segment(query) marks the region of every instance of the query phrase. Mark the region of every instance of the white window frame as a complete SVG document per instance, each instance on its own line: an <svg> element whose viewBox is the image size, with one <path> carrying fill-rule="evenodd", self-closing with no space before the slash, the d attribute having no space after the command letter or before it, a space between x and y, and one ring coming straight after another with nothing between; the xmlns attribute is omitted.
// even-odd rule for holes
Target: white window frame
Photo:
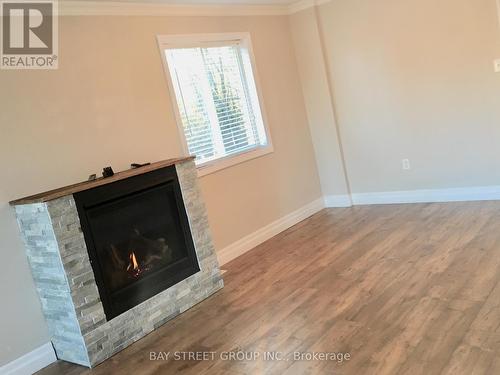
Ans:
<svg viewBox="0 0 500 375"><path fill-rule="evenodd" d="M249 85L255 83L255 88L264 128L267 144L263 146L257 146L249 150L245 150L234 154L197 164L198 176L202 176L272 153L274 150L270 133L263 99L260 87L261 87L253 53L250 33L246 32L239 32L235 33L194 34L172 35L157 35L157 40L169 91L171 102L175 116L181 142L182 150L185 156L189 155L189 151L182 122L176 95L165 52L166 49L210 46L219 43L238 42L248 54L251 66L254 82L249 82Z"/></svg>

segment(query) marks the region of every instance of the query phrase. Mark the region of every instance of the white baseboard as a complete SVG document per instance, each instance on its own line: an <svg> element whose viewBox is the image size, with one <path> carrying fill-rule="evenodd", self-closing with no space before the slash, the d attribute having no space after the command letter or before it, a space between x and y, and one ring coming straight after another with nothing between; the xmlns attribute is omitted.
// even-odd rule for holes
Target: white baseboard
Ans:
<svg viewBox="0 0 500 375"><path fill-rule="evenodd" d="M324 201L325 207L329 208L340 207L351 207L353 204L351 198L351 196L346 194L347 195L329 195L324 197Z"/></svg>
<svg viewBox="0 0 500 375"><path fill-rule="evenodd" d="M326 196L321 200L317 200L286 216L271 223L251 234L222 249L218 253L219 262L222 265L245 253L260 244L324 208L341 207L350 207L354 205L417 203L447 202L468 201L500 200L500 186L486 186L484 187L476 187L441 189L434 189L365 193L356 193L351 195L334 195Z"/></svg>
<svg viewBox="0 0 500 375"><path fill-rule="evenodd" d="M453 202L462 201L500 200L500 186L487 186L485 187L476 187L441 189L434 189L403 191L382 192L366 193L356 193L351 196L347 195L336 195L326 196L321 200L317 200L286 216L276 221L237 241L218 252L219 263L222 265L234 259L281 232L310 216L325 207L350 207L354 205L392 204L411 203Z"/></svg>
<svg viewBox="0 0 500 375"><path fill-rule="evenodd" d="M1 367L0 368L0 374L5 375L31 375L49 365L57 360L52 344L49 342L13 361Z"/></svg>
<svg viewBox="0 0 500 375"><path fill-rule="evenodd" d="M324 208L324 204L323 199L319 199L271 223L248 235L228 246L217 252L220 265L225 264L243 254L276 235L311 216Z"/></svg>
<svg viewBox="0 0 500 375"><path fill-rule="evenodd" d="M354 205L392 204L405 203L422 203L445 202L471 201L500 200L500 186L485 186L483 187L451 188L449 189L429 189L423 190L401 191L366 193L356 193L351 196Z"/></svg>
<svg viewBox="0 0 500 375"><path fill-rule="evenodd" d="M285 230L316 213L325 207L349 207L353 205L362 205L385 204L445 202L470 201L500 200L500 186L487 186L483 187L476 187L441 189L363 193L356 193L352 195L352 202L350 195L340 195L326 196L322 199L318 199L248 235L221 250L217 253L220 265L225 264ZM0 368L0 375L30 375L58 360L50 342L5 365Z"/></svg>

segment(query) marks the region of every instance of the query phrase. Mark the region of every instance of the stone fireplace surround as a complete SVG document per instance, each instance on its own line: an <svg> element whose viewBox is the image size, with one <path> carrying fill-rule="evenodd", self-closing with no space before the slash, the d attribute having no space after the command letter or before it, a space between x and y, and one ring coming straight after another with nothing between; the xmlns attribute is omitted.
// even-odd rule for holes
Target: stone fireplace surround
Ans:
<svg viewBox="0 0 500 375"><path fill-rule="evenodd" d="M95 366L133 343L168 321L222 288L223 284L215 251L210 234L205 206L202 200L197 182L197 172L192 157L158 162L142 169L123 172L114 176L114 180L168 166L175 165L197 255L200 271L120 315L107 322L90 262L74 199L73 193L86 189L85 183L71 186L11 202L14 207L34 280L54 348L59 359L90 367ZM93 185L108 183L103 179Z"/></svg>

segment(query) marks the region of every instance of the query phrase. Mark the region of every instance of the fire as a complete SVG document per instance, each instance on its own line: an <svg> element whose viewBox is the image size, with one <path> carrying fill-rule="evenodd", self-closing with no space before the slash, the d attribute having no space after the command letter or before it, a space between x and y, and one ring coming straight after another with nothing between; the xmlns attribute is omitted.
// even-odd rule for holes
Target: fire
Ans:
<svg viewBox="0 0 500 375"><path fill-rule="evenodd" d="M139 266L134 252L132 252L129 256L130 262L127 268L127 271L134 270L138 270L139 268Z"/></svg>
<svg viewBox="0 0 500 375"><path fill-rule="evenodd" d="M134 277L138 277L142 272L141 268L140 268L134 252L131 252L129 255L129 264L127 267L127 272L128 272Z"/></svg>

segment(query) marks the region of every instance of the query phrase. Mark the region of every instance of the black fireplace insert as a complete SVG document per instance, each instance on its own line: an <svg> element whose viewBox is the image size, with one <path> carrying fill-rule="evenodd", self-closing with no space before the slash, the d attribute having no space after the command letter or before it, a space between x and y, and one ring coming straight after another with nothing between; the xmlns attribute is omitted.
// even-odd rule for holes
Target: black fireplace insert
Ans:
<svg viewBox="0 0 500 375"><path fill-rule="evenodd" d="M171 166L74 194L82 228L103 307L108 321L199 271L199 267L175 166Z"/></svg>

